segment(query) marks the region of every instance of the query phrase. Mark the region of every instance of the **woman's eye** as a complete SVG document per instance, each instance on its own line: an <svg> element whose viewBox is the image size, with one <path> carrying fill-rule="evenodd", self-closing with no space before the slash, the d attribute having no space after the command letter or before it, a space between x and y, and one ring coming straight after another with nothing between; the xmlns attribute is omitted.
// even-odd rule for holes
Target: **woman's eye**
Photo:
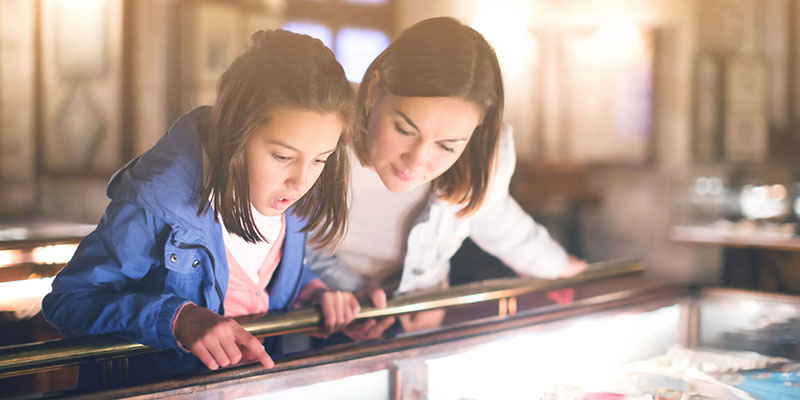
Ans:
<svg viewBox="0 0 800 400"><path fill-rule="evenodd" d="M274 152L272 155L274 159L283 162L290 160L290 157L284 156L278 154L274 154Z"/></svg>
<svg viewBox="0 0 800 400"><path fill-rule="evenodd" d="M442 150L452 153L456 150L452 147L449 147L443 144L439 144L439 146Z"/></svg>
<svg viewBox="0 0 800 400"><path fill-rule="evenodd" d="M322 165L326 164L327 159L317 159L313 161L315 162L314 163L318 165Z"/></svg>
<svg viewBox="0 0 800 400"><path fill-rule="evenodd" d="M410 136L411 134L410 132L405 130L402 128L401 128L399 124L395 124L395 130L398 132L402 135L406 136Z"/></svg>

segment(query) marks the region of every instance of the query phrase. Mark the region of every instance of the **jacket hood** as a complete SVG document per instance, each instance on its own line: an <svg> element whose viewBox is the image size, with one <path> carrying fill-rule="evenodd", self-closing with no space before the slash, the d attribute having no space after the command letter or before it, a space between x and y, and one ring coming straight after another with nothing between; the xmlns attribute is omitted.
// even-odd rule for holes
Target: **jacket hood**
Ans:
<svg viewBox="0 0 800 400"><path fill-rule="evenodd" d="M154 146L141 155L129 162L113 175L107 189L107 194L110 200L136 205L146 209L172 226L174 230L175 239L180 242L193 243L201 239L201 232L209 237L203 229L215 224L203 223L206 218L214 219L213 212L207 212L197 217L203 178L203 156L200 135L204 118L211 109L207 105L196 109L180 117Z"/></svg>

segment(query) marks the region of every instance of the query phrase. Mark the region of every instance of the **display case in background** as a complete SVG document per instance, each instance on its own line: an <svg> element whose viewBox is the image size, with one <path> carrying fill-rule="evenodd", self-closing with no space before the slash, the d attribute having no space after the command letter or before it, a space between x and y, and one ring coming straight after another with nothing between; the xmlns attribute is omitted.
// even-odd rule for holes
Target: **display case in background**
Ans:
<svg viewBox="0 0 800 400"><path fill-rule="evenodd" d="M741 287L790 293L800 293L800 170L790 165L735 165L711 164L692 168L676 175L673 182L670 238L677 243L721 248L722 257L722 275L718 281L724 286Z"/></svg>
<svg viewBox="0 0 800 400"><path fill-rule="evenodd" d="M338 345L311 353L286 357L268 372L257 366L245 366L181 379L81 396L85 398L129 397L134 398L279 399L310 398L341 399L541 399L545 398L584 399L600 395L619 396L603 398L688 398L694 394L715 398L781 398L774 394L751 396L736 387L748 383L742 369L793 367L800 356L800 297L796 296L717 288L703 288L677 284L661 286L639 282L631 289L589 296L566 305L540 307L448 325L436 330L401 334L384 340ZM787 396L798 396L798 387L786 386Z"/></svg>

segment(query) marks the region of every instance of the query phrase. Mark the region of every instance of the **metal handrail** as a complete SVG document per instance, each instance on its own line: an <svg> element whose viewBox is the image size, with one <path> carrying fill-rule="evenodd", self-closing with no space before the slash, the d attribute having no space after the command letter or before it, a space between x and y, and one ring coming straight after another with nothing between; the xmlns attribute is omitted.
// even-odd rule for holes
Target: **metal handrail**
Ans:
<svg viewBox="0 0 800 400"><path fill-rule="evenodd" d="M611 261L590 264L586 271L573 277L556 279L520 278L497 279L452 287L448 289L429 290L407 295L399 295L388 301L386 308L363 307L357 315L356 320L391 316L488 301L539 291L558 289L581 283L641 272L644 268L642 261ZM0 378L29 374L77 364L88 361L126 357L160 350L124 340L111 335L95 335L83 337L0 347ZM315 307L279 314L269 314L261 317L236 318L246 330L257 337L266 337L313 330L319 327L322 320L320 312Z"/></svg>

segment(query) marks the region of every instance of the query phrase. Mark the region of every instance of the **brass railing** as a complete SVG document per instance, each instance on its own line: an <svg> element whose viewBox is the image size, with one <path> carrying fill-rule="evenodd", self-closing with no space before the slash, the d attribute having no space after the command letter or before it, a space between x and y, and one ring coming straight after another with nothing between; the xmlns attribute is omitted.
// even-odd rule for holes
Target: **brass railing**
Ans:
<svg viewBox="0 0 800 400"><path fill-rule="evenodd" d="M412 295L400 295L388 301L386 308L363 307L355 319L365 319L391 316L519 296L528 293L563 288L586 282L641 272L645 268L641 261L613 261L590 264L585 272L574 277L549 280L533 278L519 278L499 279L452 287L448 289L417 292ZM159 350L140 344L129 342L110 335L97 335L77 338L0 347L0 378L34 373L77 364L88 361L126 357ZM313 330L321 324L321 315L314 307L275 315L268 315L258 318L240 320L244 328L255 336L266 337Z"/></svg>

